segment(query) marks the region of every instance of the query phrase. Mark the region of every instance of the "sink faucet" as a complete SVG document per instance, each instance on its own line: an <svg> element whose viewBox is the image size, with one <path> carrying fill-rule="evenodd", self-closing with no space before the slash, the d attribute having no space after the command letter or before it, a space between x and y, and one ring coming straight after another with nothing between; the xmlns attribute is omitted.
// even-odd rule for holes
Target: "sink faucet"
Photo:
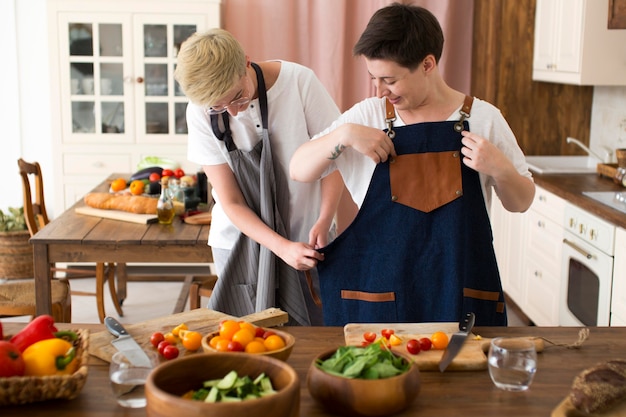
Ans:
<svg viewBox="0 0 626 417"><path fill-rule="evenodd" d="M573 143L582 149L590 156L596 159L601 162L606 163L611 161L612 156L612 152L609 148L602 147L605 151L606 155L605 159L593 151L577 139L571 137L567 137L565 142L569 144Z"/></svg>

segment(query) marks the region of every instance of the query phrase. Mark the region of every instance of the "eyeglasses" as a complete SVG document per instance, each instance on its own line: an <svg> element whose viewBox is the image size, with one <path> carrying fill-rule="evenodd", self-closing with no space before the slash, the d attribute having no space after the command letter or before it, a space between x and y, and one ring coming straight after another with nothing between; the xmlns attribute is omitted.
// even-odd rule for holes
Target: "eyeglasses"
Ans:
<svg viewBox="0 0 626 417"><path fill-rule="evenodd" d="M232 101L226 105L221 105L209 107L205 109L205 112L210 115L221 114L225 112L229 109L235 109L239 110L239 109L247 104L251 101L248 91L244 91L242 88L242 96ZM242 76L242 80L246 79L247 75ZM243 85L247 87L246 83Z"/></svg>

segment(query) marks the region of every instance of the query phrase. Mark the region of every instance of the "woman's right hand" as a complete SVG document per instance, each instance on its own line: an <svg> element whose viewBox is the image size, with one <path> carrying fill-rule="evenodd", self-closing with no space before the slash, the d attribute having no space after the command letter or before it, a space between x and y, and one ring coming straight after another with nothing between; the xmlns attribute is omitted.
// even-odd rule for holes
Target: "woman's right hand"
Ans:
<svg viewBox="0 0 626 417"><path fill-rule="evenodd" d="M318 261L323 260L325 257L311 246L301 242L295 242L287 241L287 243L281 246L279 253L276 254L290 266L297 270L302 271L310 270L316 266Z"/></svg>
<svg viewBox="0 0 626 417"><path fill-rule="evenodd" d="M392 141L386 133L379 129L357 124L348 123L341 126L336 130L341 130L341 144L347 147L351 147L357 151L373 160L376 163L385 162L391 156L396 156L395 149Z"/></svg>

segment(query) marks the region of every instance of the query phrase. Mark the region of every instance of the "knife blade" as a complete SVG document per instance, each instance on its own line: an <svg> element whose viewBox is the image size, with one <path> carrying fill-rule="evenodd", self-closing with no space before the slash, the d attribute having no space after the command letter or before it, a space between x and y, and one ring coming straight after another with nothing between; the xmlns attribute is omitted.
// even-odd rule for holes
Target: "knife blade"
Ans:
<svg viewBox="0 0 626 417"><path fill-rule="evenodd" d="M122 352L126 355L130 362L137 366L148 367L152 366L150 358L138 343L136 342L119 321L112 317L106 317L104 321L106 327L111 334L117 337L111 343L118 351Z"/></svg>
<svg viewBox="0 0 626 417"><path fill-rule="evenodd" d="M457 355L461 349L465 341L472 330L475 321L475 317L474 313L470 312L465 314L465 316L459 325L459 331L453 334L439 363L439 368L441 372L444 372L445 370Z"/></svg>

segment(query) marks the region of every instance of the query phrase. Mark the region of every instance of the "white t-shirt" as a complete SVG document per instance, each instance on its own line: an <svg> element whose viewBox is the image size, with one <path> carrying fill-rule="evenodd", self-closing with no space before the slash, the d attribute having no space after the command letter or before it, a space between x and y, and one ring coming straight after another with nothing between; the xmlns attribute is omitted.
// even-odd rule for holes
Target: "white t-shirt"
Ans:
<svg viewBox="0 0 626 417"><path fill-rule="evenodd" d="M295 182L289 178L288 169L290 160L296 149L339 117L340 113L337 106L322 84L310 69L295 63L282 61L279 75L274 85L267 91L269 132L274 162L278 162L289 185L289 198L291 241L308 242L308 232L319 216L321 200L320 182L308 183ZM217 139L212 131L209 120L200 106L190 103L187 108L188 138L188 160L201 165L218 165L226 163L232 168L232 163L224 142ZM235 144L240 150L249 151L262 139L262 129L259 100L255 98L246 110L230 117L230 127ZM240 232L228 218L224 212L217 195L212 193L216 203L213 209L209 245L216 248L231 249Z"/></svg>
<svg viewBox="0 0 626 417"><path fill-rule="evenodd" d="M518 172L525 177L532 178L523 154L511 129L499 110L488 102L475 98L472 106L470 118L468 120L470 131L490 141L511 160ZM360 207L366 195L376 165L374 161L350 147L345 150L340 157L334 160L323 175L327 175L337 169L341 172L342 177L356 204ZM337 121L314 137L313 140L327 134L343 124L350 123L365 125L383 130L387 128L385 121L385 99L373 97L363 100L344 113ZM493 178L480 173L480 181L486 206L490 207L492 188L494 184ZM460 119L459 108L446 120L455 121ZM395 127L407 125L396 112Z"/></svg>

